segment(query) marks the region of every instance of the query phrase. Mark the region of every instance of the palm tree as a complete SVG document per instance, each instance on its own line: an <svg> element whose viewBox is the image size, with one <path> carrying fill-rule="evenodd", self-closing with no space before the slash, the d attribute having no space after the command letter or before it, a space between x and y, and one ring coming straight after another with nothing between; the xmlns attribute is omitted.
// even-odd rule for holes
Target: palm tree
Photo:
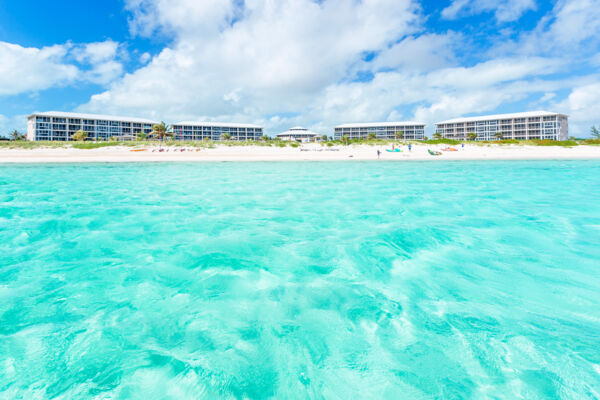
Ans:
<svg viewBox="0 0 600 400"><path fill-rule="evenodd" d="M231 135L228 133L226 132L222 134L221 137L222 140L226 140L226 141L231 139Z"/></svg>
<svg viewBox="0 0 600 400"><path fill-rule="evenodd" d="M87 132L84 131L80 129L80 130L73 134L72 138L77 141L85 141L85 140L87 137Z"/></svg>
<svg viewBox="0 0 600 400"><path fill-rule="evenodd" d="M348 135L343 135L341 139L342 139L342 142L346 145L348 144L349 140L349 139Z"/></svg>
<svg viewBox="0 0 600 400"><path fill-rule="evenodd" d="M403 139L404 135L405 134L401 131L397 131L399 132L395 132L395 138L400 140Z"/></svg>
<svg viewBox="0 0 600 400"><path fill-rule="evenodd" d="M374 133L368 133L367 137L369 140L373 140L376 139L376 134Z"/></svg>
<svg viewBox="0 0 600 400"><path fill-rule="evenodd" d="M593 138L600 139L600 129L594 126L592 126L591 129L591 135Z"/></svg>
<svg viewBox="0 0 600 400"><path fill-rule="evenodd" d="M437 132L433 134L433 137L437 140L441 139L442 138L442 134L438 132Z"/></svg>
<svg viewBox="0 0 600 400"><path fill-rule="evenodd" d="M321 140L323 141L327 141L328 139L327 135L322 135Z"/></svg>
<svg viewBox="0 0 600 400"><path fill-rule="evenodd" d="M269 136L265 135L264 134L261 138L262 140L266 142L267 141L270 139Z"/></svg>
<svg viewBox="0 0 600 400"><path fill-rule="evenodd" d="M161 140L165 140L163 139L168 136L172 136L172 132L170 127L163 122L161 120L161 123L153 126L153 130L150 134L150 136L156 137Z"/></svg>
<svg viewBox="0 0 600 400"><path fill-rule="evenodd" d="M498 139L501 140L503 139L503 135L502 132L497 132L493 135Z"/></svg>
<svg viewBox="0 0 600 400"><path fill-rule="evenodd" d="M14 130L10 135L11 139L16 141L17 140L23 140L25 139L25 135L17 131L19 130Z"/></svg>
<svg viewBox="0 0 600 400"><path fill-rule="evenodd" d="M141 131L139 133L138 131L135 135L138 140L143 140L147 139L147 134L145 132Z"/></svg>
<svg viewBox="0 0 600 400"><path fill-rule="evenodd" d="M477 138L477 134L472 132L473 133L468 133L467 135L467 139L470 140L475 140Z"/></svg>

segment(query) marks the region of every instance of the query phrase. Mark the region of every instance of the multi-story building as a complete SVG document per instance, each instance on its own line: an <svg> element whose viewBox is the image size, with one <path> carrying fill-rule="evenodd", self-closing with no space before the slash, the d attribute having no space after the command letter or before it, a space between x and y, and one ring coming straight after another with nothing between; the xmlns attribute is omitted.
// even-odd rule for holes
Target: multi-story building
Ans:
<svg viewBox="0 0 600 400"><path fill-rule="evenodd" d="M195 122L180 122L172 125L174 139L179 140L191 141L200 140L211 140L215 141L222 140L227 134L231 140L245 141L248 140L259 140L263 135L263 128L257 125L234 123Z"/></svg>
<svg viewBox="0 0 600 400"><path fill-rule="evenodd" d="M568 140L568 119L567 115L543 111L532 111L519 113L458 118L440 122L436 124L436 132L449 139L464 140L469 138L470 134L476 134L476 140L520 139L519 140L539 139Z"/></svg>
<svg viewBox="0 0 600 400"><path fill-rule="evenodd" d="M376 138L381 139L394 139L401 134L402 138L408 140L420 140L424 139L425 127L424 123L404 121L406 122L389 122L367 123L359 123L339 125L334 128L334 136L337 141L347 134L349 139L366 139L371 134L375 134Z"/></svg>
<svg viewBox="0 0 600 400"><path fill-rule="evenodd" d="M87 133L87 140L107 140L114 136L123 139L134 139L135 135L142 132L148 134L152 131L153 125L158 123L150 120L136 118L65 112L43 112L33 114L28 117L27 134L27 139L33 141L65 141L72 140L72 137L77 131L82 130Z"/></svg>

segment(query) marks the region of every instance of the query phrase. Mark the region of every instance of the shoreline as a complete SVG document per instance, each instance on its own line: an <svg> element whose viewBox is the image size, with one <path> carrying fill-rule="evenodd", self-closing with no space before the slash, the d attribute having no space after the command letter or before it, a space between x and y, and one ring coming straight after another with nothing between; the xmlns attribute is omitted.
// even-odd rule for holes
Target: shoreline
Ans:
<svg viewBox="0 0 600 400"><path fill-rule="evenodd" d="M495 145L486 146L466 144L464 148L453 145L458 151L441 151L449 145L427 145L413 144L410 153L406 145L400 146L401 152L393 153L385 151L390 146L376 145L357 145L326 147L316 144L304 144L298 147L234 146L217 145L213 148L200 148L182 152L176 147L167 147L170 151L158 152L158 147L150 147L145 151L130 151L135 148L124 146L115 146L93 149L57 148L13 149L0 149L0 163L83 163L106 162L110 163L129 162L179 162L292 161L378 161L377 151L380 151L379 161L473 161L496 160L589 160L600 159L600 146L582 145L576 147ZM441 156L433 156L428 153L428 149L441 152Z"/></svg>

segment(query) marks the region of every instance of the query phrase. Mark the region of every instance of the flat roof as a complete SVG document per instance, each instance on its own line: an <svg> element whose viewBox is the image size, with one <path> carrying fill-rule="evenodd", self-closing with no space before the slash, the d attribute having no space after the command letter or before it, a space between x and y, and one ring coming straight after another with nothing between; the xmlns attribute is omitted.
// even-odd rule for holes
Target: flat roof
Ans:
<svg viewBox="0 0 600 400"><path fill-rule="evenodd" d="M183 125L190 126L205 126L216 127L237 128L262 128L262 126L252 124L234 123L209 122L188 121L184 121L182 122L174 123L173 126L179 126Z"/></svg>
<svg viewBox="0 0 600 400"><path fill-rule="evenodd" d="M456 118L436 123L437 124L457 123L464 122L472 122L492 120L505 119L521 118L532 117L553 116L557 115L562 116L567 116L566 114L562 114L553 112L543 111L527 111L529 112L512 113L502 114L488 115L468 117L464 117Z"/></svg>
<svg viewBox="0 0 600 400"><path fill-rule="evenodd" d="M335 126L335 128L356 128L367 127L365 128L374 127L400 126L425 126L425 123L410 121L400 121L396 122L383 122L361 123L351 123Z"/></svg>
<svg viewBox="0 0 600 400"><path fill-rule="evenodd" d="M78 119L110 120L112 121L127 122L146 123L155 124L159 122L157 121L132 117L113 116L107 115L94 114L82 113L66 112L52 111L33 113L27 117L30 118L36 116L56 117L60 117Z"/></svg>
<svg viewBox="0 0 600 400"><path fill-rule="evenodd" d="M321 135L315 132L314 132L302 127L293 127L288 130L288 131L280 133L276 135L277 137L282 136L301 136L303 135L308 136L319 136Z"/></svg>

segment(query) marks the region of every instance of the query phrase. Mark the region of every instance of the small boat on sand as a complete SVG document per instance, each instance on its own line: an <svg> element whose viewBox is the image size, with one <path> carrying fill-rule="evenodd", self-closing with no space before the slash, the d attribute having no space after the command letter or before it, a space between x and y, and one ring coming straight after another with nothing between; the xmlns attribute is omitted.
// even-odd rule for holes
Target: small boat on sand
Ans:
<svg viewBox="0 0 600 400"><path fill-rule="evenodd" d="M442 153L438 151L435 151L428 149L429 154L433 156L438 156L442 155Z"/></svg>
<svg viewBox="0 0 600 400"><path fill-rule="evenodd" d="M442 149L442 151L459 151L455 148L451 147L447 147L447 148Z"/></svg>
<svg viewBox="0 0 600 400"><path fill-rule="evenodd" d="M134 152L139 152L146 151L149 149L132 149L129 151Z"/></svg>
<svg viewBox="0 0 600 400"><path fill-rule="evenodd" d="M400 149L386 149L387 152L402 152L402 150Z"/></svg>

